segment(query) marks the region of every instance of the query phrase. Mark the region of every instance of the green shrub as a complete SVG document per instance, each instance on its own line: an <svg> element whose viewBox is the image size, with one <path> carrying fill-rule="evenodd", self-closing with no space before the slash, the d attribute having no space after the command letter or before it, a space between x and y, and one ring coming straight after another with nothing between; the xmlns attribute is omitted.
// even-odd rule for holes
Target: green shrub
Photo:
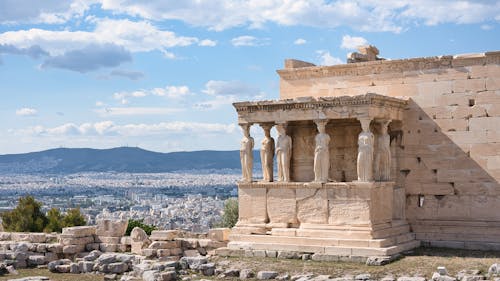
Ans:
<svg viewBox="0 0 500 281"><path fill-rule="evenodd" d="M230 198L225 201L224 205L224 209L222 217L221 222L215 225L217 227L226 227L231 228L235 226L238 220L238 199L236 198Z"/></svg>
<svg viewBox="0 0 500 281"><path fill-rule="evenodd" d="M86 225L86 222L84 217L81 213L79 208L73 208L75 209L70 209L63 218L62 221L62 226L64 227L81 226Z"/></svg>
<svg viewBox="0 0 500 281"><path fill-rule="evenodd" d="M79 226L87 224L86 223L85 219L81 213L79 208L71 209L63 216L58 208L51 208L46 215L41 211L42 204L34 199L32 196L20 197L19 202L14 210L5 212L1 215L4 231L17 232L61 232L63 227Z"/></svg>
<svg viewBox="0 0 500 281"><path fill-rule="evenodd" d="M129 236L133 228L136 227L142 228L149 236L153 230L156 230L156 227L152 225L144 224L142 219L140 220L138 220L130 219L128 223L127 229L125 235L128 236Z"/></svg>
<svg viewBox="0 0 500 281"><path fill-rule="evenodd" d="M11 211L4 212L1 216L2 220L2 224L5 231L14 232L42 232L47 224L47 218L41 210L42 204L34 199L34 197L28 196L19 198L19 202L17 207Z"/></svg>
<svg viewBox="0 0 500 281"><path fill-rule="evenodd" d="M44 232L49 232L47 233L54 232L61 232L62 230L62 223L63 217L59 209L55 208L51 208L47 213L47 216L48 222L44 229Z"/></svg>

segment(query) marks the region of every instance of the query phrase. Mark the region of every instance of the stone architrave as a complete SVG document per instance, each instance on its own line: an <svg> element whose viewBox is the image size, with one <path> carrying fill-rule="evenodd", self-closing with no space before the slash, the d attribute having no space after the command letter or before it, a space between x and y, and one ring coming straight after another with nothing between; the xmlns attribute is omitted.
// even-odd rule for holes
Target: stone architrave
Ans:
<svg viewBox="0 0 500 281"><path fill-rule="evenodd" d="M253 155L254 139L250 135L250 130L251 124L241 124L244 136L241 140L240 155L242 174L242 182L252 182L253 159Z"/></svg>
<svg viewBox="0 0 500 281"><path fill-rule="evenodd" d="M382 181L389 181L391 177L391 162L390 141L390 137L388 133L388 126L391 120L385 120L380 122L381 128L380 133L378 136L378 140L377 151L375 161L375 165L376 179Z"/></svg>
<svg viewBox="0 0 500 281"><path fill-rule="evenodd" d="M274 158L275 144L274 140L270 135L270 131L273 125L271 124L261 124L260 126L263 128L265 135L262 141L260 154L261 158L263 178L263 181L268 182L273 182L273 166Z"/></svg>
<svg viewBox="0 0 500 281"><path fill-rule="evenodd" d="M373 181L373 157L374 135L370 131L370 125L371 119L365 118L361 119L360 120L362 131L359 135L358 140L358 148L357 167L358 181L367 182Z"/></svg>
<svg viewBox="0 0 500 281"><path fill-rule="evenodd" d="M318 133L315 138L315 143L314 166L315 182L327 182L328 180L330 164L329 150L330 136L326 132L326 125L328 122L328 120L319 120L315 121L316 125L317 125Z"/></svg>
<svg viewBox="0 0 500 281"><path fill-rule="evenodd" d="M277 140L276 149L276 153L278 168L278 181L283 182L290 182L290 162L292 151L292 140L290 136L286 135L286 124L277 124L276 127L279 135Z"/></svg>

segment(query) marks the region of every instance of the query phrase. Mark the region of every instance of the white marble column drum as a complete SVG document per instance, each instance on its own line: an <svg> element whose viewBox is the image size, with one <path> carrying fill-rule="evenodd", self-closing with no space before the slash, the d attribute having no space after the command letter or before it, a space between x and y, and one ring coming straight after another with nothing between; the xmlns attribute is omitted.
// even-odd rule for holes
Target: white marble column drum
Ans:
<svg viewBox="0 0 500 281"><path fill-rule="evenodd" d="M292 151L292 140L290 136L286 135L286 123L279 123L275 126L278 132L278 136L276 146L276 153L278 169L278 181L283 182L290 182L290 162Z"/></svg>
<svg viewBox="0 0 500 281"><path fill-rule="evenodd" d="M326 120L316 120L314 121L317 127L318 133L315 138L314 168L315 182L321 182L323 183L328 181L329 172L330 164L329 150L330 136L326 132L326 125L329 121L325 119Z"/></svg>
<svg viewBox="0 0 500 281"><path fill-rule="evenodd" d="M391 120L384 120L379 122L380 126L380 132L377 138L377 150L375 160L375 179L381 181L390 181L391 177L391 162L390 141L390 137L388 133L388 126Z"/></svg>
<svg viewBox="0 0 500 281"><path fill-rule="evenodd" d="M250 135L250 131L251 123L240 124L243 131L243 138L241 139L240 154L241 165L242 173L242 182L252 182L253 160L253 155L254 139Z"/></svg>
<svg viewBox="0 0 500 281"><path fill-rule="evenodd" d="M265 135L261 143L261 148L260 152L262 168L263 177L262 181L267 182L273 182L273 167L275 148L275 143L273 138L271 137L270 132L273 125L272 123L264 123L260 125L264 131Z"/></svg>
<svg viewBox="0 0 500 281"><path fill-rule="evenodd" d="M370 125L371 119L367 118L363 118L359 120L361 124L362 130L358 137L358 148L357 167L358 181L365 182L369 182L373 181L373 163L374 141L374 136L370 129Z"/></svg>

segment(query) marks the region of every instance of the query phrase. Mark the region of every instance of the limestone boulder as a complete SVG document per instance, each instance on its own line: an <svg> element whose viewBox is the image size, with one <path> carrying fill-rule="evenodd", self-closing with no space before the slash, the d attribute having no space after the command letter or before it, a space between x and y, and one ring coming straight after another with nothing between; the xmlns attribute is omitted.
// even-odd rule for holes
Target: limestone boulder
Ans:
<svg viewBox="0 0 500 281"><path fill-rule="evenodd" d="M149 239L153 241L171 241L173 240L179 236L179 231L175 230L153 230Z"/></svg>
<svg viewBox="0 0 500 281"><path fill-rule="evenodd" d="M103 219L98 221L97 222L96 230L95 234L98 236L111 237L119 237L124 236L128 225L128 220L117 220Z"/></svg>
<svg viewBox="0 0 500 281"><path fill-rule="evenodd" d="M149 238L147 234L142 228L138 227L134 227L131 232L130 235L131 240L134 242L142 242L146 240L149 240Z"/></svg>
<svg viewBox="0 0 500 281"><path fill-rule="evenodd" d="M229 236L231 232L232 231L228 228L213 228L215 229L210 229L208 233L208 238L214 241L225 242L229 241Z"/></svg>
<svg viewBox="0 0 500 281"><path fill-rule="evenodd" d="M260 280L264 280L275 279L279 274L278 272L272 271L259 271L257 274L257 279Z"/></svg>
<svg viewBox="0 0 500 281"><path fill-rule="evenodd" d="M63 228L62 233L62 235L70 235L74 237L81 237L92 236L97 233L96 232L96 227L94 226L77 226L73 227L69 227Z"/></svg>

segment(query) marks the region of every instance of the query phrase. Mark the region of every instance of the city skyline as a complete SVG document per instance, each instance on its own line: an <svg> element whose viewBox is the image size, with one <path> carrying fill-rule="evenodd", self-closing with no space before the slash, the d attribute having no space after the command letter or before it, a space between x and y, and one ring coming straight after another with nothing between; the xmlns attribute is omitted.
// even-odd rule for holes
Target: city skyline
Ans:
<svg viewBox="0 0 500 281"><path fill-rule="evenodd" d="M145 149L162 152L189 150L238 150L241 135L231 103L237 101L279 99L279 78L275 71L282 68L284 59L294 58L320 65L331 65L345 63L347 53L355 51L359 44L372 44L379 48L381 57L392 59L473 53L500 50L498 31L500 18L500 2L488 1L214 1L160 1L94 0L52 1L1 1L0 6L0 78L2 102L0 106L0 154L31 152L57 147L80 147L103 148L122 146L138 146ZM251 131L259 148L262 130L255 125Z"/></svg>

